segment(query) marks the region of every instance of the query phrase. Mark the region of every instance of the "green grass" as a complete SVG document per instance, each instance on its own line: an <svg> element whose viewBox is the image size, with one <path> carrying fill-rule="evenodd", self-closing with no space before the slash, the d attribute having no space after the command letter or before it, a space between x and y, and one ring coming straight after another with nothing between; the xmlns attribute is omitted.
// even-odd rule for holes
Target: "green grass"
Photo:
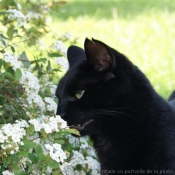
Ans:
<svg viewBox="0 0 175 175"><path fill-rule="evenodd" d="M79 1L75 0L68 0L66 5L59 10L61 11L52 13L53 18L52 29L58 36L63 33L67 32L71 33L73 37L79 37L78 45L83 47L85 37L101 40L124 54L147 75L157 92L167 99L171 91L175 89L175 68L174 70L175 62L175 3L171 0L104 0L83 0Z"/></svg>

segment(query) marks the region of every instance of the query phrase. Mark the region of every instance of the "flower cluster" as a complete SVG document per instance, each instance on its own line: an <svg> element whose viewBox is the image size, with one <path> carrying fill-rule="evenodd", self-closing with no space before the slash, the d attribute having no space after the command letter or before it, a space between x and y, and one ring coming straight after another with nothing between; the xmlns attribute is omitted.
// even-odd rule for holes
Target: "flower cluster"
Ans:
<svg viewBox="0 0 175 175"><path fill-rule="evenodd" d="M5 53L3 54L4 58L4 61L10 63L15 71L16 69L21 67L20 64L20 62L18 60L18 56L15 55L11 53Z"/></svg>
<svg viewBox="0 0 175 175"><path fill-rule="evenodd" d="M45 147L49 150L50 154L50 157L54 160L59 163L60 162L62 162L62 164L67 157L65 153L62 149L60 144L54 143L53 145L47 144L45 144Z"/></svg>
<svg viewBox="0 0 175 175"><path fill-rule="evenodd" d="M57 105L55 102L56 101L51 100L53 99L49 97L45 97L44 99L47 105L47 110L50 111L54 111L54 113L56 113Z"/></svg>
<svg viewBox="0 0 175 175"><path fill-rule="evenodd" d="M15 175L15 174L7 170L6 170L2 172L2 175Z"/></svg>
<svg viewBox="0 0 175 175"><path fill-rule="evenodd" d="M28 14L26 16L28 20L31 20L32 18L37 19L43 19L45 17L43 15L35 12L29 11L28 10Z"/></svg>
<svg viewBox="0 0 175 175"><path fill-rule="evenodd" d="M3 143L0 145L3 150L7 150L10 151L11 154L15 154L13 153L19 150L19 145L23 145L22 139L26 134L25 128L29 127L28 123L24 120L18 121L17 119L16 122L13 124L8 123L8 124L3 125L3 126L0 130L0 143Z"/></svg>
<svg viewBox="0 0 175 175"><path fill-rule="evenodd" d="M54 43L53 48L54 46L54 50L55 49L65 55L66 55L67 49L65 45L64 45L62 41L58 40Z"/></svg>
<svg viewBox="0 0 175 175"><path fill-rule="evenodd" d="M85 168L86 167L88 167L88 170L95 172L96 170L96 174L98 173L99 175L99 172L98 171L100 166L98 162L94 158L87 156L89 157L84 157L83 154L77 151L73 151L73 153L74 153L72 158L70 162L70 163L74 168L78 165L80 165Z"/></svg>
<svg viewBox="0 0 175 175"><path fill-rule="evenodd" d="M40 95L36 94L33 99L33 102L38 106L41 111L45 111L46 109L45 103L44 102Z"/></svg>
<svg viewBox="0 0 175 175"><path fill-rule="evenodd" d="M33 124L36 132L41 131L39 130L44 129L45 132L47 133L58 132L60 127L60 129L63 129L68 128L67 123L67 122L62 119L59 115L56 115L56 117L44 116L34 119L29 120L29 123Z"/></svg>
<svg viewBox="0 0 175 175"><path fill-rule="evenodd" d="M15 9L10 9L5 12L9 13L8 18L10 20L18 19L17 20L19 28L20 27L22 27L26 22L26 17L22 12Z"/></svg>
<svg viewBox="0 0 175 175"><path fill-rule="evenodd" d="M100 175L100 165L98 161L96 159L96 155L93 147L88 144L88 137L84 137L76 138L72 136L68 135L70 136L67 136L70 144L73 145L74 149L77 148L79 149L77 150L72 150L73 156L72 156L70 161L68 162L64 162L60 167L63 174L64 175L86 175L87 173L93 175ZM91 155L93 157L88 156L84 156L83 152L86 152L87 155ZM81 165L82 170L80 171L78 167L80 167Z"/></svg>
<svg viewBox="0 0 175 175"><path fill-rule="evenodd" d="M58 57L55 59L55 63L57 63L57 64L62 66L65 71L67 71L69 69L69 65L67 59L63 57Z"/></svg>
<svg viewBox="0 0 175 175"><path fill-rule="evenodd" d="M22 76L19 81L20 81L20 83L23 87L24 88L27 95L27 100L29 104L31 104L33 99L37 96L35 95L39 95L38 94L40 87L38 78L32 73L31 72L22 70Z"/></svg>

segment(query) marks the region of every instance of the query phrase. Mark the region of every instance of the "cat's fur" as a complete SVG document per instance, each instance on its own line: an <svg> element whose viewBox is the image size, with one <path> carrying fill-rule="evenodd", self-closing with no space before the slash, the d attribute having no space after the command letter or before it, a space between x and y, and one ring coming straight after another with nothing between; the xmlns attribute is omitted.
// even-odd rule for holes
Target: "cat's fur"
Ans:
<svg viewBox="0 0 175 175"><path fill-rule="evenodd" d="M124 174L156 174L156 173L169 175L175 174L175 112L174 108L157 94L144 74L122 54L98 40L94 40L85 39L85 50L75 46L71 46L68 51L68 57L70 69L60 81L55 95L59 98L59 103L57 111L68 123L68 125L79 130L82 136L89 135L94 143L94 147L97 153L101 166L101 173L105 175ZM76 93L81 90L86 90L80 99L76 98Z"/></svg>

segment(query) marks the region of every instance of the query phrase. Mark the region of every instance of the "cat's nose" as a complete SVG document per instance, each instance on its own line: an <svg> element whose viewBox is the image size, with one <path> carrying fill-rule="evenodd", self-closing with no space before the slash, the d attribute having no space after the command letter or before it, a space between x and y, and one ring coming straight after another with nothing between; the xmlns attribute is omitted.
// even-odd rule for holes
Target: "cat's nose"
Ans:
<svg viewBox="0 0 175 175"><path fill-rule="evenodd" d="M56 115L60 115L63 119L65 115L65 111L64 111L60 108L58 106Z"/></svg>

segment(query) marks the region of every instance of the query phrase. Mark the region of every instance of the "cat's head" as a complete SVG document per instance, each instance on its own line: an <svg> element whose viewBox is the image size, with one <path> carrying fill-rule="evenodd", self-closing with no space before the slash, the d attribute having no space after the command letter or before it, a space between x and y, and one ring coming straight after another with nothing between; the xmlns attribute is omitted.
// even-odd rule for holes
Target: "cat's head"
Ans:
<svg viewBox="0 0 175 175"><path fill-rule="evenodd" d="M57 114L61 115L63 119L67 121L69 126L71 125L78 126L82 126L89 121L93 120L94 123L99 123L94 128L90 128L95 131L99 127L106 124L111 124L111 122L115 122L115 118L118 118L128 110L134 110L133 107L137 108L138 100L138 95L137 91L142 87L137 87L139 83L142 84L142 80L144 77L140 71L122 54L108 46L102 42L97 40L92 39L92 41L86 38L84 45L84 50L80 48L75 46L71 46L68 50L68 59L70 67L68 71L65 75L60 81L56 93L56 95L59 100Z"/></svg>

